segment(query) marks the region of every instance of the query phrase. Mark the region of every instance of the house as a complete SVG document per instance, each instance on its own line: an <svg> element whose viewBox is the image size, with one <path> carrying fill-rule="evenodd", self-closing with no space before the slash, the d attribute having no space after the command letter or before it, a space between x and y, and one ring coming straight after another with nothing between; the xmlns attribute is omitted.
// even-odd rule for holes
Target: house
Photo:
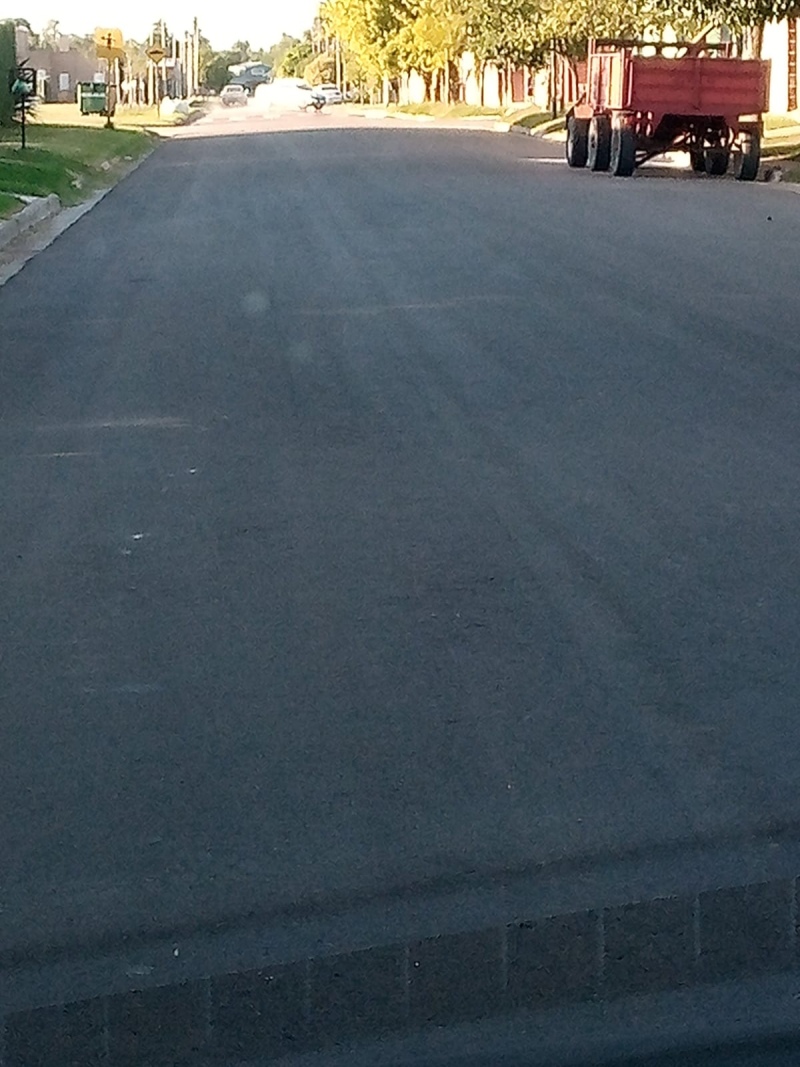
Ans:
<svg viewBox="0 0 800 1067"><path fill-rule="evenodd" d="M16 26L16 49L18 62L26 61L26 65L36 71L36 93L46 102L70 102L76 100L76 87L78 82L94 81L104 65L95 58L90 58L74 46L72 38L68 35L61 35L55 48L31 48L29 32L24 27Z"/></svg>

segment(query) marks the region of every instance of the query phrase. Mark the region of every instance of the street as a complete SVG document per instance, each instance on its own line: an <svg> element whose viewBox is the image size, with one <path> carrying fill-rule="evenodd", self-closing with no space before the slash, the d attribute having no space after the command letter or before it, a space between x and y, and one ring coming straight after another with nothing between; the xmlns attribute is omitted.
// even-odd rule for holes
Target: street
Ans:
<svg viewBox="0 0 800 1067"><path fill-rule="evenodd" d="M315 900L339 900L562 861L750 838L800 821L800 630L797 275L800 267L800 199L784 188L645 171L630 181L568 170L559 145L480 130L441 130L387 118L230 108L174 133L144 164L0 290L0 426L2 685L0 728L0 952L36 953L189 924L201 927Z"/></svg>

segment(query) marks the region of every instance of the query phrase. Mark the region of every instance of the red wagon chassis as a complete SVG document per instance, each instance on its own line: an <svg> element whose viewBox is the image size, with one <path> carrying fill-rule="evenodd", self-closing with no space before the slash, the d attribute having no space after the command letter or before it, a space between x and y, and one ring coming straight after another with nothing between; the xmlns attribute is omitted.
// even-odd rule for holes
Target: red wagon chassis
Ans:
<svg viewBox="0 0 800 1067"><path fill-rule="evenodd" d="M690 155L693 169L715 175L725 174L733 157L736 178L753 181L759 172L762 114L767 108L770 66L767 61L733 58L727 54L727 47L702 44L654 44L642 42L598 41L590 43L585 92L567 116L567 159L571 166L611 171L618 175L630 175L636 166L668 150L686 150ZM666 48L683 54L664 56Z"/></svg>

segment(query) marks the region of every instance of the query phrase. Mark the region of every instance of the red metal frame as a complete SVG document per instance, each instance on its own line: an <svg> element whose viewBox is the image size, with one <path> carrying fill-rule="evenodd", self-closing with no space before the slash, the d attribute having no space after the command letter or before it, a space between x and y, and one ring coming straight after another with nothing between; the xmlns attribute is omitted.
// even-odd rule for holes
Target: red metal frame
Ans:
<svg viewBox="0 0 800 1067"><path fill-rule="evenodd" d="M768 107L770 65L768 61L733 58L727 45L714 46L703 42L674 44L624 41L592 41L589 48L585 92L572 111L577 118L588 119L603 113L613 120L625 122L634 128L638 163L673 147L695 152L710 147L730 148L742 132L761 126L761 115ZM662 53L669 48L681 54L666 56ZM649 48L654 54L640 54Z"/></svg>

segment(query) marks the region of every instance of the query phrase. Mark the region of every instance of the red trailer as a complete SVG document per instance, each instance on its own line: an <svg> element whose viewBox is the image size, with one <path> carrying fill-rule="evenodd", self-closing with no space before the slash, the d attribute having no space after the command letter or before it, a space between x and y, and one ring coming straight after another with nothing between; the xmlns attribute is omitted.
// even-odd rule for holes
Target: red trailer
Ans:
<svg viewBox="0 0 800 1067"><path fill-rule="evenodd" d="M592 41L589 48L585 91L567 115L567 160L570 165L629 177L637 166L667 150L687 150L694 170L713 175L725 175L733 157L735 178L750 182L757 177L761 151L762 115L768 108L770 62L730 57L730 46L699 43L662 43L623 41Z"/></svg>

